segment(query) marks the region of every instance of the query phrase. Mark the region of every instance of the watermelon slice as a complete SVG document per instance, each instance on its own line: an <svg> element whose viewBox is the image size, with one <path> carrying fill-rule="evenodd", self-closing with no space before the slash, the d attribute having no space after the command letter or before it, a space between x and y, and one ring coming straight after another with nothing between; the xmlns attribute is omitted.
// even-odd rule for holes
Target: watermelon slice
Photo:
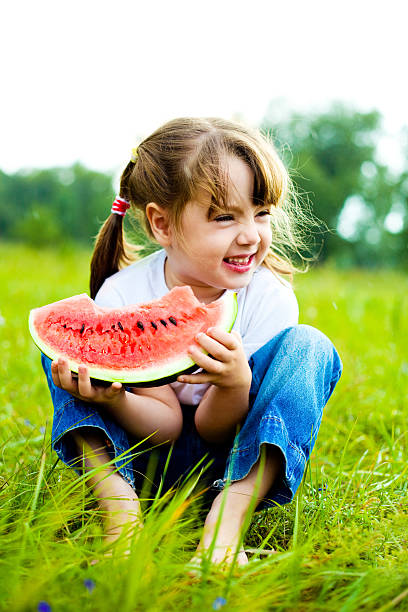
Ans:
<svg viewBox="0 0 408 612"><path fill-rule="evenodd" d="M99 307L87 294L76 295L30 311L29 327L32 338L41 351L52 359L65 358L72 372L77 373L79 365L86 365L91 378L97 381L118 382L143 386L158 386L175 380L180 373L194 371L197 367L187 353L188 347L192 344L197 333L204 332L211 326L218 326L227 331L231 330L237 314L237 299L235 293L227 292L219 299L207 305L200 303L189 286L174 288L163 297L146 304L139 304L116 308Z"/></svg>

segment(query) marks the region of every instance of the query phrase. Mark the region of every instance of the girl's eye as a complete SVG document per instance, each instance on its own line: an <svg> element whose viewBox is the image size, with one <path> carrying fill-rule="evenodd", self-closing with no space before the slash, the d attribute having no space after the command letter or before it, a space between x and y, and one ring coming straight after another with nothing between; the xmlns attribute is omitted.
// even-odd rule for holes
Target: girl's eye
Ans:
<svg viewBox="0 0 408 612"><path fill-rule="evenodd" d="M234 219L233 215L232 215L224 214L226 215L221 215L215 218L214 220L218 222L229 221L233 220ZM265 210L258 213L257 212L257 216L268 216L271 214L269 210Z"/></svg>
<svg viewBox="0 0 408 612"><path fill-rule="evenodd" d="M223 215L216 217L214 220L218 222L227 221L229 221L233 219L232 215Z"/></svg>

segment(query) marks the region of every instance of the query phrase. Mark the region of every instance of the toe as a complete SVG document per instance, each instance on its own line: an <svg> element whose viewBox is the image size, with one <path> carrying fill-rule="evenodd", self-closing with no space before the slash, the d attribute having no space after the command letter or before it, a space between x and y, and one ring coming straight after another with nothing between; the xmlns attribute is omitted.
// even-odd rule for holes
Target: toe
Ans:
<svg viewBox="0 0 408 612"><path fill-rule="evenodd" d="M249 563L248 557L247 556L244 550L241 550L238 555L237 558L237 565L242 566L243 566Z"/></svg>
<svg viewBox="0 0 408 612"><path fill-rule="evenodd" d="M187 575L191 578L197 580L201 578L202 572L202 562L201 557L200 557L196 555L187 563L186 567Z"/></svg>

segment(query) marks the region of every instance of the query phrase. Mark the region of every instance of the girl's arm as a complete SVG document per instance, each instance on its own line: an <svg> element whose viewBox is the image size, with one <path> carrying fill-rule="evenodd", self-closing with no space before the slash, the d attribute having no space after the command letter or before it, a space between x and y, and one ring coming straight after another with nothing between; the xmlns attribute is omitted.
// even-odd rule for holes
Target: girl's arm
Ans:
<svg viewBox="0 0 408 612"><path fill-rule="evenodd" d="M105 410L128 432L138 438L144 438L150 435L149 441L154 444L176 440L180 435L182 428L182 411L177 396L169 384L161 387L147 388L133 388L131 392L125 391L117 403L104 405ZM151 435L156 429L157 433Z"/></svg>
<svg viewBox="0 0 408 612"><path fill-rule="evenodd" d="M151 443L160 443L174 440L179 437L182 427L182 414L180 405L176 395L169 385L152 388L135 388L130 392L126 391L121 383L114 383L109 387L98 387L91 384L87 368L82 366L79 368L78 379L74 379L69 369L67 361L60 359L52 362L51 371L54 384L68 392L82 401L94 403L107 412L128 432L140 439L150 436Z"/></svg>
<svg viewBox="0 0 408 612"><path fill-rule="evenodd" d="M242 423L247 415L250 383L241 387L229 388L218 387L212 384L204 395L197 409L195 416L195 422L197 430L203 439L211 443L217 443L230 442L235 436L237 432L237 425Z"/></svg>
<svg viewBox="0 0 408 612"><path fill-rule="evenodd" d="M249 392L252 380L252 373L245 354L240 335L234 331L229 333L217 328L211 328L205 333L199 334L196 338L197 343L210 354L205 356L198 346L191 346L189 352L194 361L206 372L190 375L183 375L178 378L179 382L198 384L209 382L213 384L205 393L196 411L195 422L197 430L204 439L211 443L221 443L231 439L236 434L236 428L246 417L249 406Z"/></svg>

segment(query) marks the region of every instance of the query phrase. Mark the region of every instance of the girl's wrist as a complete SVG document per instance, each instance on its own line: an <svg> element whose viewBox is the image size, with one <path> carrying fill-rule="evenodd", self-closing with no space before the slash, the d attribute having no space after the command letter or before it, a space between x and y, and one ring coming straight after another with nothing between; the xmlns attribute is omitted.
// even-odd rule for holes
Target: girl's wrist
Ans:
<svg viewBox="0 0 408 612"><path fill-rule="evenodd" d="M247 390L249 391L252 381L252 372L248 365L248 371L242 374L241 378L235 378L229 382L225 384L221 383L216 385L220 388L227 389L232 390L230 391L236 390L237 392L241 392Z"/></svg>
<svg viewBox="0 0 408 612"><path fill-rule="evenodd" d="M126 401L127 401L127 397L125 396L129 393L124 388L121 393L119 393L116 397L112 398L109 400L101 402L101 407L105 408L109 410L119 410L124 407L123 406Z"/></svg>

